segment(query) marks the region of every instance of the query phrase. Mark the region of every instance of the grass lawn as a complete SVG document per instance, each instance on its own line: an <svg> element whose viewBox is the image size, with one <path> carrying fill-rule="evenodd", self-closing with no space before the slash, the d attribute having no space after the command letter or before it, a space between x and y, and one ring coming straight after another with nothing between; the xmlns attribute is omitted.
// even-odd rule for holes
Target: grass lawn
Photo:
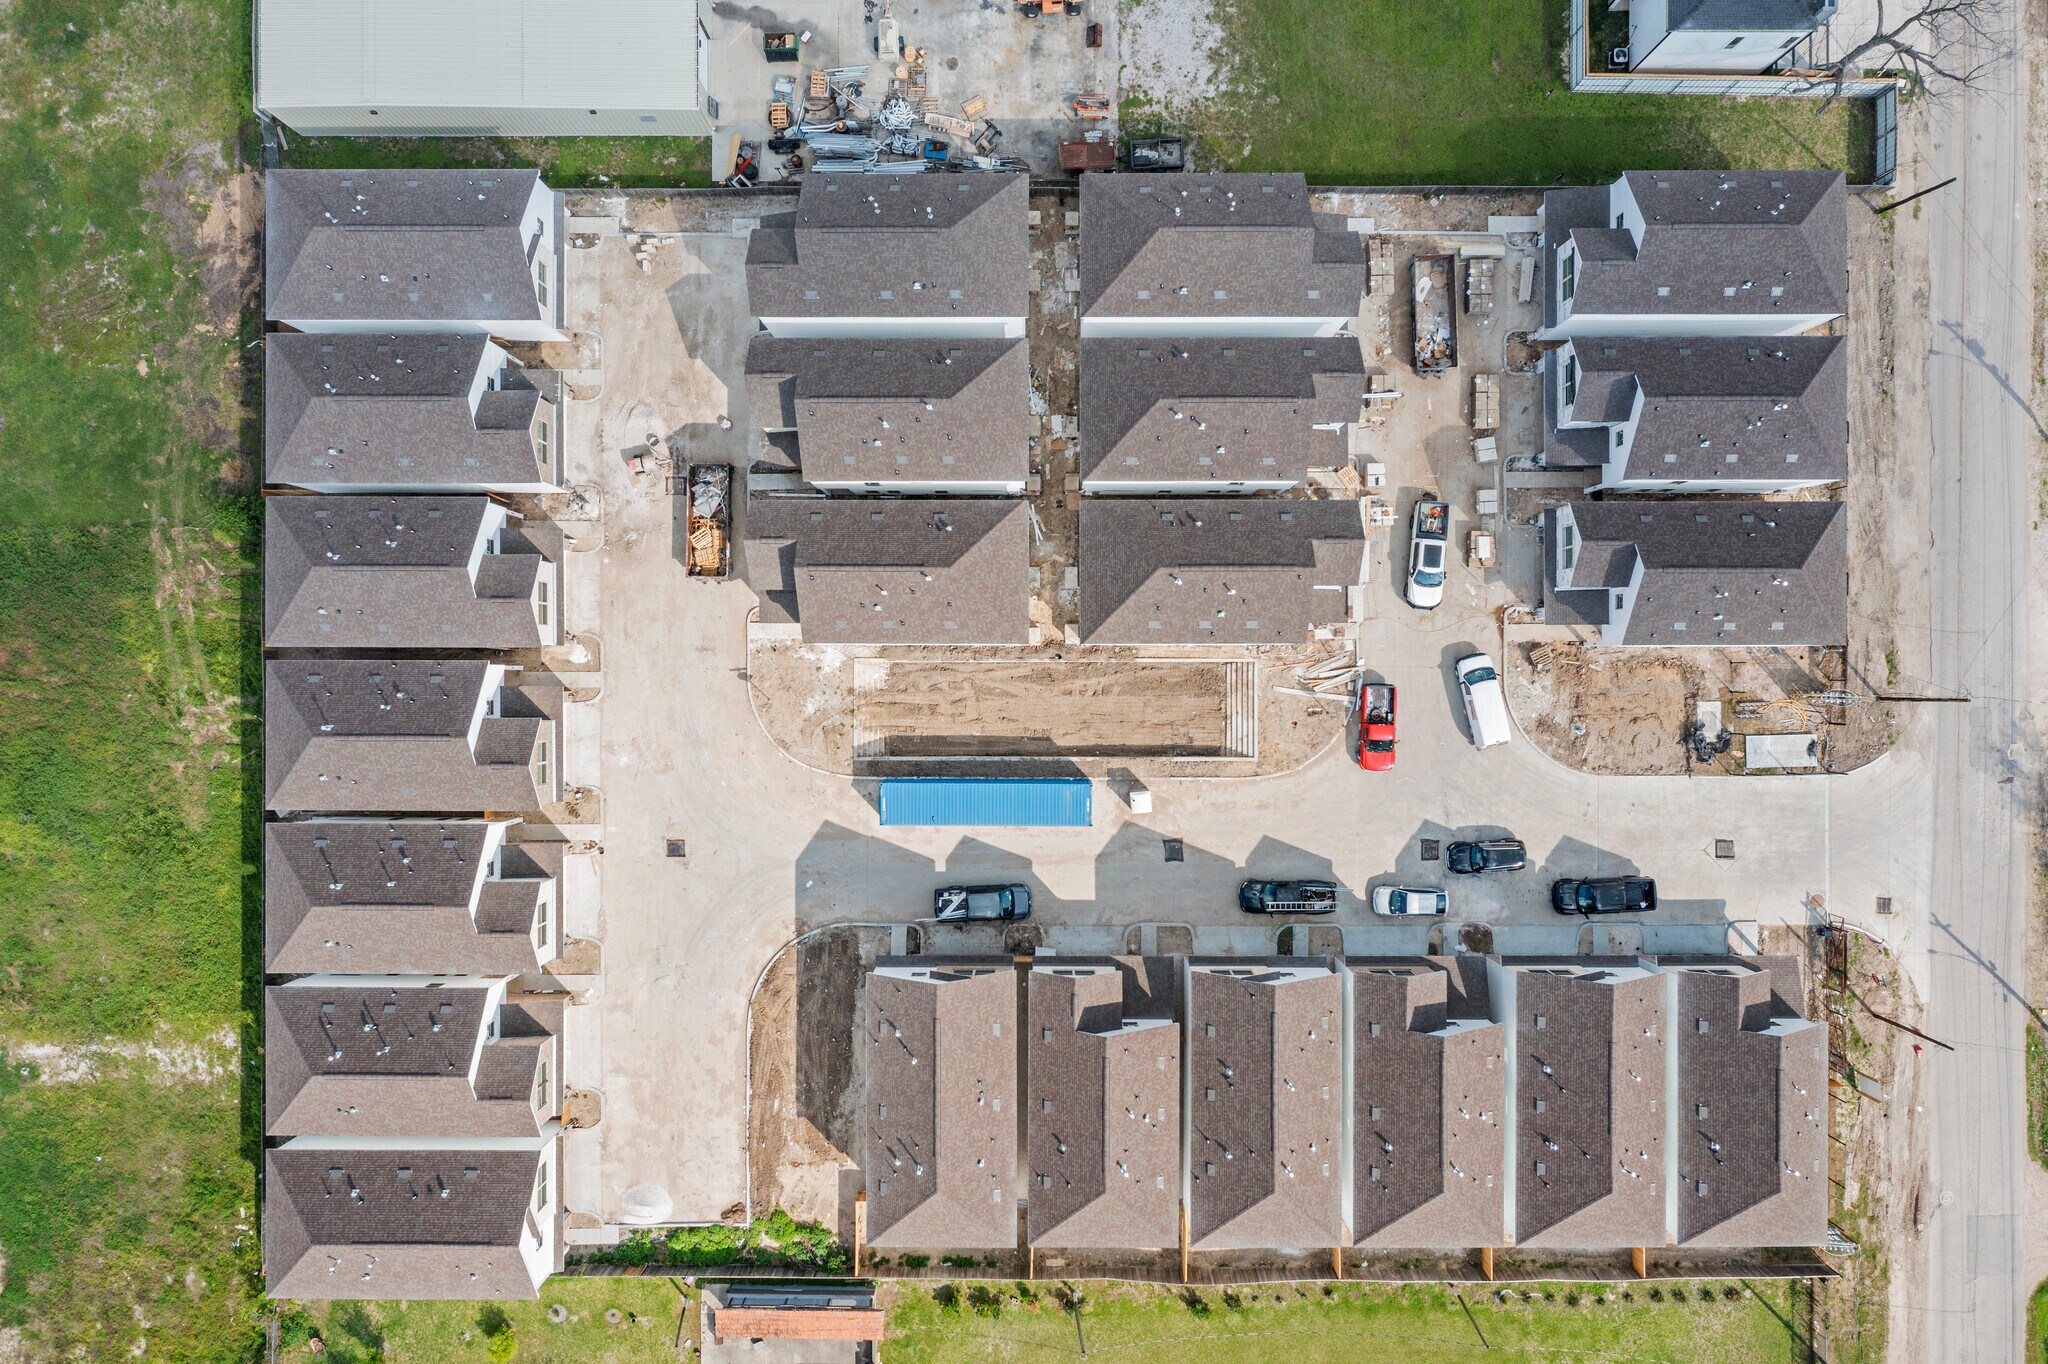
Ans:
<svg viewBox="0 0 2048 1364"><path fill-rule="evenodd" d="M556 1278L544 1286L539 1301L498 1303L444 1302L319 1304L306 1313L289 1313L284 1322L282 1359L295 1362L319 1359L337 1364L368 1364L388 1360L443 1364L490 1360L488 1337L509 1322L518 1364L635 1364L677 1360L675 1346L684 1303L681 1279L596 1279ZM308 1325L317 1330L327 1351L316 1357L304 1339ZM564 1307L569 1319L557 1325L548 1318L550 1306ZM607 1310L619 1310L622 1319L616 1326L606 1320Z"/></svg>
<svg viewBox="0 0 2048 1364"><path fill-rule="evenodd" d="M553 188L604 187L647 188L704 187L709 184L709 138L571 138L565 139L491 138L429 139L389 138L301 138L286 131L285 165L302 168L410 168L539 166Z"/></svg>
<svg viewBox="0 0 2048 1364"><path fill-rule="evenodd" d="M1536 1301L1500 1303L1485 1289L1467 1289L1464 1307L1442 1286L1262 1285L1232 1291L1084 1284L1080 1326L1089 1351L1128 1364L1243 1364L1278 1360L1290 1364L1448 1364L1507 1356L1535 1360L1712 1360L1719 1364L1758 1364L1799 1359L1782 1285L1758 1280L1756 1290L1725 1300L1720 1285L1660 1285L1661 1301L1652 1301L1645 1285L1547 1283ZM1043 1284L1026 1300L1015 1285L962 1286L950 1306L939 1286L898 1286L891 1301L885 1354L892 1364L948 1364L956 1360L1017 1361L1080 1356L1074 1320Z"/></svg>
<svg viewBox="0 0 2048 1364"><path fill-rule="evenodd" d="M254 536L247 493L252 451L237 358L254 333L242 315L229 210L244 119L249 17L243 0L16 0L0 17L0 355L0 723L0 1191L0 1359L253 1359L260 1342L254 1173L243 1065L252 1042L250 844L256 805L243 762L253 762Z"/></svg>
<svg viewBox="0 0 2048 1364"><path fill-rule="evenodd" d="M2026 1313L2027 1352L2025 1358L2028 1364L2043 1364L2048 1361L2048 1282L2036 1287L2030 1298Z"/></svg>
<svg viewBox="0 0 2048 1364"><path fill-rule="evenodd" d="M1314 183L1415 185L1591 183L1628 169L1827 167L1848 170L1852 180L1870 178L1873 129L1868 105L1846 101L1822 114L1815 101L1570 94L1564 76L1567 0L1440 0L1424 5L1380 0L1331 5L1302 0L1217 0L1224 38L1215 50L1228 65L1221 94L1183 107L1163 107L1140 91L1126 92L1126 128L1194 131L1199 166L1249 170L1300 170Z"/></svg>

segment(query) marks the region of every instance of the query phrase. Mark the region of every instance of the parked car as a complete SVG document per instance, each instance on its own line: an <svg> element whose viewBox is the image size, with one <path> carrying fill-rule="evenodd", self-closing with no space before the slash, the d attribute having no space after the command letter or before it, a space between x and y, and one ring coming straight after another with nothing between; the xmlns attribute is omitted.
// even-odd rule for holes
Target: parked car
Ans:
<svg viewBox="0 0 2048 1364"><path fill-rule="evenodd" d="M1362 769L1370 771L1383 771L1391 769L1395 761L1396 717L1396 687L1383 683L1366 683L1361 685L1358 761Z"/></svg>
<svg viewBox="0 0 2048 1364"><path fill-rule="evenodd" d="M1626 876L1600 879L1561 879L1553 883L1551 895L1554 910L1559 913L1584 915L1642 913L1653 911L1658 903L1655 882L1649 878Z"/></svg>
<svg viewBox="0 0 2048 1364"><path fill-rule="evenodd" d="M1425 497L1414 505L1411 530L1411 545L1405 594L1409 604L1420 609L1433 609L1442 602L1446 574L1448 504Z"/></svg>
<svg viewBox="0 0 2048 1364"><path fill-rule="evenodd" d="M1249 880L1242 883L1238 897L1241 910L1257 913L1320 914L1335 912L1340 888L1335 884L1319 881L1275 881Z"/></svg>
<svg viewBox="0 0 2048 1364"><path fill-rule="evenodd" d="M935 892L934 913L939 922L975 922L1021 920L1029 917L1031 912L1031 895L1028 887L1021 885L948 886Z"/></svg>
<svg viewBox="0 0 2048 1364"><path fill-rule="evenodd" d="M1451 842L1445 849L1445 860L1450 871L1459 874L1476 874L1497 871L1521 870L1527 866L1526 846L1518 839L1503 838L1486 840Z"/></svg>
<svg viewBox="0 0 2048 1364"><path fill-rule="evenodd" d="M1470 738L1475 746L1481 749L1509 741L1512 737L1512 728L1498 671L1487 654L1472 654L1457 660L1455 670L1466 713Z"/></svg>
<svg viewBox="0 0 2048 1364"><path fill-rule="evenodd" d="M1372 891L1371 906L1376 914L1392 917L1442 917L1448 910L1448 893L1441 889L1391 886L1379 886Z"/></svg>

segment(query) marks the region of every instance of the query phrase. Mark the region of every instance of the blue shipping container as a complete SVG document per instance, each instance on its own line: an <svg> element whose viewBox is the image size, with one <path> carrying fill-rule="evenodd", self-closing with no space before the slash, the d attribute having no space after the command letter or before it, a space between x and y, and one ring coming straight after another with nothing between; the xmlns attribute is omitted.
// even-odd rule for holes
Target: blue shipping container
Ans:
<svg viewBox="0 0 2048 1364"><path fill-rule="evenodd" d="M880 782L880 821L883 826L1085 827L1092 825L1092 784L1087 778L1067 779L886 779Z"/></svg>

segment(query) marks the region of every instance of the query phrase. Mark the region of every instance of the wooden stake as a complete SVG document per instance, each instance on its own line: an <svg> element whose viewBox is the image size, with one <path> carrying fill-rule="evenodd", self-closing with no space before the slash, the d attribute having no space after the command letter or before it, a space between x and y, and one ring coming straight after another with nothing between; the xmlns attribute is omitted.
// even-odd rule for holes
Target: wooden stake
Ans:
<svg viewBox="0 0 2048 1364"><path fill-rule="evenodd" d="M1631 1248L1630 1255L1630 1260L1633 1271L1640 1278L1647 1278L1647 1260L1646 1249L1642 1247Z"/></svg>
<svg viewBox="0 0 2048 1364"><path fill-rule="evenodd" d="M1495 1250L1491 1247L1481 1247L1480 1252L1480 1267L1485 1278L1490 1282L1495 1280Z"/></svg>
<svg viewBox="0 0 2048 1364"><path fill-rule="evenodd" d="M1344 1277L1343 1266L1343 1247L1332 1247L1333 1270L1334 1276L1338 1281L1342 1281Z"/></svg>
<svg viewBox="0 0 2048 1364"><path fill-rule="evenodd" d="M860 1277L862 1269L866 1215L866 1193L864 1189L857 1192L854 1209L852 1272L855 1277Z"/></svg>

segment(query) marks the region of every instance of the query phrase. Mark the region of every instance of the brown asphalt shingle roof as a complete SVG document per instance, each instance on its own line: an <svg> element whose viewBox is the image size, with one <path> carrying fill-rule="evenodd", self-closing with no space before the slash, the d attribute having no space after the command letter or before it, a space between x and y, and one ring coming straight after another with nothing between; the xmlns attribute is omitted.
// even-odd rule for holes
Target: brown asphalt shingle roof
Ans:
<svg viewBox="0 0 2048 1364"><path fill-rule="evenodd" d="M484 497L314 496L273 497L265 501L265 646L272 648L380 648L497 649L538 647L543 641L533 604L535 581L553 569L516 520L504 521L495 503ZM499 529L499 551L484 553L473 581L469 569L473 549L494 527Z"/></svg>
<svg viewBox="0 0 2048 1364"><path fill-rule="evenodd" d="M763 598L763 619L799 620L807 643L1022 644L1029 638L1029 514L1022 499L833 498L754 496L747 505L746 542L748 581Z"/></svg>
<svg viewBox="0 0 2048 1364"><path fill-rule="evenodd" d="M1079 527L1080 630L1084 643L1137 645L1305 643L1314 628L1346 620L1348 586L1359 583L1365 546L1362 503L1354 500L1142 498L1093 497L1082 500Z"/></svg>
<svg viewBox="0 0 2048 1364"><path fill-rule="evenodd" d="M887 317L895 319L1022 318L1028 301L1028 177L1021 173L898 178L804 176L796 210L766 217L750 238L746 270L750 310L758 317Z"/></svg>
<svg viewBox="0 0 2048 1364"><path fill-rule="evenodd" d="M1010 959L880 958L866 980L867 1130L865 1160L869 1243L879 1249L1014 1249L1018 1239L1017 1214L1017 976Z"/></svg>
<svg viewBox="0 0 2048 1364"><path fill-rule="evenodd" d="M1155 318L1169 327L1173 319L1203 316L1324 318L1354 316L1364 289L1364 242L1339 217L1315 213L1302 174L1214 174L1170 177L1094 174L1081 177L1080 308L1084 320L1097 315Z"/></svg>
<svg viewBox="0 0 2048 1364"><path fill-rule="evenodd" d="M1342 978L1319 958L1234 959L1193 960L1189 992L1189 1236L1194 1249L1319 1248L1341 1243L1341 1143L1343 1131Z"/></svg>
<svg viewBox="0 0 2048 1364"><path fill-rule="evenodd" d="M1352 1232L1355 1245L1387 1247L1497 1246L1505 1243L1505 1029L1487 1018L1483 970L1472 981L1458 978L1467 958L1348 958L1353 990Z"/></svg>
<svg viewBox="0 0 2048 1364"><path fill-rule="evenodd" d="M1366 384L1362 351L1356 338L1086 338L1079 343L1079 419L1083 480L1300 481L1309 468L1341 464L1346 452L1342 430L1316 428L1357 421Z"/></svg>
<svg viewBox="0 0 2048 1364"><path fill-rule="evenodd" d="M1181 1032L1176 1013L1179 962L1170 958L1056 958L1040 958L1027 977L1029 1018L1026 1034L1029 1240L1035 1247L1177 1247L1180 1186Z"/></svg>

